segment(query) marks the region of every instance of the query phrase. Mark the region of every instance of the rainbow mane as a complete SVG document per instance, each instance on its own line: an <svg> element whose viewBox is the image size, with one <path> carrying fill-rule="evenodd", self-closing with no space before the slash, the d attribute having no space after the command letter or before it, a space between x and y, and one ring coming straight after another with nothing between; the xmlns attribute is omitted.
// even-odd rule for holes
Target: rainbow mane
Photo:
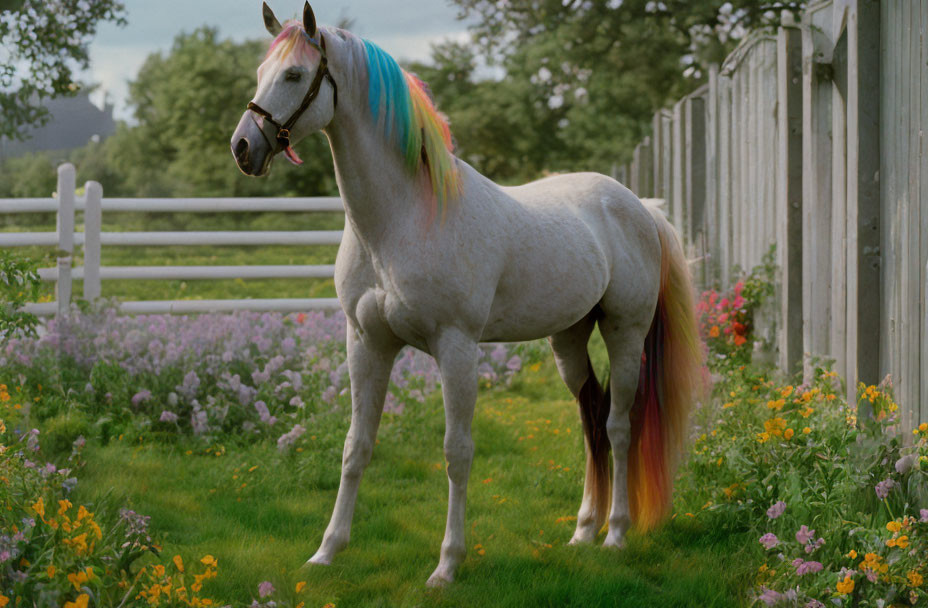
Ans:
<svg viewBox="0 0 928 608"><path fill-rule="evenodd" d="M432 215L443 215L446 204L459 194L461 186L459 173L453 153L453 143L447 118L435 109L426 84L414 75L403 70L392 57L375 44L364 39L368 62L368 100L372 116L385 131L387 137L394 139L402 152L408 169L415 176L423 168L427 171L432 193Z"/></svg>
<svg viewBox="0 0 928 608"><path fill-rule="evenodd" d="M371 113L377 124L385 130L386 136L395 140L404 157L407 168L415 177L423 168L427 175L432 195L430 199L432 217L443 214L447 203L457 197L461 188L460 176L453 153L454 148L447 117L436 110L426 84L414 75L403 70L392 57L375 44L364 40L368 64L368 100ZM287 65L306 64L318 59L319 51L311 42L300 21L292 20L285 23L282 30L274 39L259 70L259 74L269 60Z"/></svg>

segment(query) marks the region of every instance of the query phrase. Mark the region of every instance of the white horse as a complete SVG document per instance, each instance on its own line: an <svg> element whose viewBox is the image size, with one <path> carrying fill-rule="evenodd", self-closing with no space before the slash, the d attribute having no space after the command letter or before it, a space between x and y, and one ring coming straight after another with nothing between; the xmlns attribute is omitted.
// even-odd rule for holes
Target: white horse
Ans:
<svg viewBox="0 0 928 608"><path fill-rule="evenodd" d="M470 430L477 396L478 342L521 341L549 337L561 377L579 401L587 454L585 485L572 543L592 543L609 516L605 546L620 547L632 522L645 530L657 524L668 511L675 464L680 454L688 410L701 379L702 350L697 337L691 283L682 249L671 225L657 209L646 207L633 193L609 177L591 173L556 176L519 187L500 187L454 156L446 119L435 110L426 86L373 44L337 28L318 29L308 2L301 20L280 24L265 3L263 20L275 39L258 71L258 90L232 136L232 152L240 169L248 175L266 175L273 156L282 151L293 163L301 163L290 143L321 129L330 143L347 220L336 262L335 286L348 321L347 342L353 413L343 452L341 480L332 517L311 564L328 564L349 541L350 526L362 473L370 460L394 357L407 344L433 355L440 369L446 421L444 446L450 490L446 529L438 566L428 580L430 587L450 582L465 554L465 500L474 447ZM602 390L591 367L586 345L597 322L609 353L611 389Z"/></svg>

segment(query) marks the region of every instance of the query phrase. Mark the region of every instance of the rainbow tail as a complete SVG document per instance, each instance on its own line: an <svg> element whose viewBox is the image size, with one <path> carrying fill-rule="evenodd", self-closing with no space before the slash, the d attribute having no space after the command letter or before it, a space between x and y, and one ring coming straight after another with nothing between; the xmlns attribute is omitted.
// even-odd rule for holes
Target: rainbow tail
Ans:
<svg viewBox="0 0 928 608"><path fill-rule="evenodd" d="M704 350L699 339L691 277L679 238L671 224L657 207L646 203L657 224L662 251L660 291L655 316L645 342L638 389L631 413L631 441L629 449L627 485L632 520L640 530L652 530L666 517L671 505L673 479L683 448L691 406L705 388Z"/></svg>

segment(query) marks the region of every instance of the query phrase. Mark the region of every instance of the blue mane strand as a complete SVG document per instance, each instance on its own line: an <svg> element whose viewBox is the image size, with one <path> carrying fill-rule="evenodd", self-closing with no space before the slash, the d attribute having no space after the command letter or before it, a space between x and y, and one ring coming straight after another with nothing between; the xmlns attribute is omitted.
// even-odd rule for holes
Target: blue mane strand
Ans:
<svg viewBox="0 0 928 608"><path fill-rule="evenodd" d="M367 40L363 40L367 55L369 70L369 85L368 98L371 114L379 122L381 109L383 111L385 128L387 137L394 135L402 149L406 144L412 118L409 90L403 71L393 58L377 45Z"/></svg>

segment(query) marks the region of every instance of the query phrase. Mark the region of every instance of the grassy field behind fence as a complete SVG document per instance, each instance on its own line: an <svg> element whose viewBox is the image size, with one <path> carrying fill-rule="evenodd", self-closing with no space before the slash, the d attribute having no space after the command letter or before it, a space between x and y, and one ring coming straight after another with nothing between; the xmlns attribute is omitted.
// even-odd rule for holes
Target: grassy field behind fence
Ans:
<svg viewBox="0 0 928 608"><path fill-rule="evenodd" d="M330 279L231 279L227 280L105 280L102 284L102 296L125 300L226 299L251 298L335 298L334 282ZM337 246L256 246L246 247L224 246L130 247L103 246L102 251L102 266L234 265L314 265L334 263ZM209 231L232 230L274 231L281 230L342 230L345 216L339 213L132 213L110 212L103 215L103 232L160 231ZM50 213L0 216L0 232L55 232L55 215ZM42 266L54 267L54 247L26 247L18 252L40 262ZM81 247L75 247L73 266L82 266L83 255ZM54 298L54 283L45 283L42 295ZM83 232L82 215L79 211L76 218L76 231ZM82 295L82 281L75 280L73 294Z"/></svg>

